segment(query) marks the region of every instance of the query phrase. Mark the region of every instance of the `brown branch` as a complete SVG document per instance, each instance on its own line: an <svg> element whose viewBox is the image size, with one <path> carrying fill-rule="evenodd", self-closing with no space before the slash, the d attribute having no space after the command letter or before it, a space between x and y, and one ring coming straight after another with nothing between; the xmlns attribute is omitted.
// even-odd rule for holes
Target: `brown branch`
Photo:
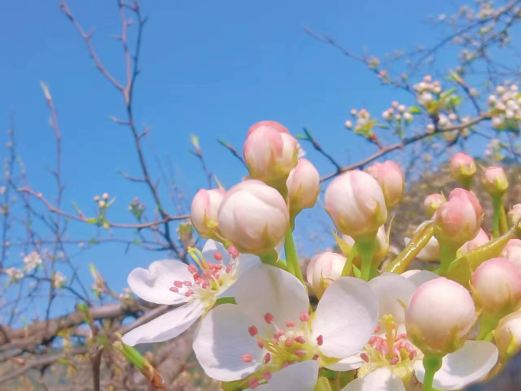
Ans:
<svg viewBox="0 0 521 391"><path fill-rule="evenodd" d="M429 137L439 134L448 132L457 131L470 127L490 118L490 114L486 113L480 116L461 124L440 129L438 129L432 133L422 133L418 135L403 139L402 142L397 143L386 146L364 159L352 164L343 167L338 171L326 175L321 178L321 182L331 179L340 174L347 171L361 168L377 159L386 155L393 151L405 148L407 146Z"/></svg>

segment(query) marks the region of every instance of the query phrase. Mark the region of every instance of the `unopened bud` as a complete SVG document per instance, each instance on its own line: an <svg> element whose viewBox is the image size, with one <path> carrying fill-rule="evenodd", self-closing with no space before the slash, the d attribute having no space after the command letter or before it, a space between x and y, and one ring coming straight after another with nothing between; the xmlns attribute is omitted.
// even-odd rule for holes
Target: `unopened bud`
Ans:
<svg viewBox="0 0 521 391"><path fill-rule="evenodd" d="M220 188L210 189L211 190L203 189L199 190L195 195L192 201L191 208L191 220L193 225L201 236L217 239L218 237L218 224L217 217L219 209L226 192Z"/></svg>
<svg viewBox="0 0 521 391"><path fill-rule="evenodd" d="M476 319L476 315L474 303L470 294L463 286L449 279L441 277L423 283L417 288L412 297L406 312L406 324L407 334L411 341L426 354L433 355L443 355L453 352L462 346Z"/></svg>
<svg viewBox="0 0 521 391"><path fill-rule="evenodd" d="M396 162L392 161L386 161L382 163L376 163L369 167L367 170L377 181L380 185L383 191L387 208L391 208L398 204L401 200L403 195L405 181L402 170Z"/></svg>
<svg viewBox="0 0 521 391"><path fill-rule="evenodd" d="M346 257L340 254L329 252L324 252L315 256L308 264L306 271L306 279L316 296L320 298L328 286L339 278L341 277L343 268L346 262Z"/></svg>
<svg viewBox="0 0 521 391"><path fill-rule="evenodd" d="M504 171L502 167L496 166L486 168L482 179L482 183L486 191L492 196L500 196L505 193L509 186L508 180Z"/></svg>
<svg viewBox="0 0 521 391"><path fill-rule="evenodd" d="M450 162L450 170L453 177L455 179L462 185L467 186L471 182L477 171L477 168L474 159L470 156L462 152L457 152L452 158Z"/></svg>
<svg viewBox="0 0 521 391"><path fill-rule="evenodd" d="M299 159L297 165L290 173L286 181L287 191L291 215L294 216L303 209L313 207L320 191L320 177L318 172L312 163L305 159Z"/></svg>
<svg viewBox="0 0 521 391"><path fill-rule="evenodd" d="M446 199L444 195L440 193L434 193L427 196L424 201L424 206L426 213L429 218L433 216L436 211L442 204L446 202Z"/></svg>

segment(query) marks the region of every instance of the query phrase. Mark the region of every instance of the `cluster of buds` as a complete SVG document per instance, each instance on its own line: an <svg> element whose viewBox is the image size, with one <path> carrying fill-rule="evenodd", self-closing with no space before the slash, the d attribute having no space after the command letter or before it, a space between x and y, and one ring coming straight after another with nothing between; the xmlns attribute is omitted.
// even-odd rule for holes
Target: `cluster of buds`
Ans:
<svg viewBox="0 0 521 391"><path fill-rule="evenodd" d="M109 205L109 199L110 197L108 193L104 193L100 196L101 195L95 195L93 198L93 200L97 205L99 209L104 209L111 205Z"/></svg>
<svg viewBox="0 0 521 391"><path fill-rule="evenodd" d="M130 203L128 207L129 210L135 218L139 221L140 221L145 210L145 205L138 197L134 197Z"/></svg>
<svg viewBox="0 0 521 391"><path fill-rule="evenodd" d="M368 110L363 108L359 110L353 108L350 113L354 120L347 120L344 125L348 130L353 129L355 133L363 136L368 138L373 136L374 132L374 128L377 124L376 119L372 117Z"/></svg>
<svg viewBox="0 0 521 391"><path fill-rule="evenodd" d="M431 75L425 75L421 81L413 86L416 93L416 98L419 104L424 107L427 112L431 115L439 115L443 110L452 111L460 102L460 98L454 94L454 90L443 90L440 82L432 79Z"/></svg>
<svg viewBox="0 0 521 391"><path fill-rule="evenodd" d="M389 122L393 122L403 123L401 122L409 123L413 120L413 116L409 108L402 104L396 101L393 101L390 107L384 111L383 110L382 117L383 119Z"/></svg>
<svg viewBox="0 0 521 391"><path fill-rule="evenodd" d="M24 276L24 275L23 271L19 269L14 267L9 267L11 268L4 269L3 272L9 279L10 284L11 283L15 283L21 280Z"/></svg>
<svg viewBox="0 0 521 391"><path fill-rule="evenodd" d="M54 272L51 278L51 281L52 285L55 289L59 289L65 286L67 279L62 273L58 272Z"/></svg>
<svg viewBox="0 0 521 391"><path fill-rule="evenodd" d="M521 95L518 90L518 86L514 84L511 85L500 85L496 87L496 93L492 94L488 97L489 111L492 118L492 126L497 129L504 130L519 130L519 121L521 121Z"/></svg>
<svg viewBox="0 0 521 391"><path fill-rule="evenodd" d="M299 155L298 143L285 127L271 120L252 125L243 150L250 176L226 190L222 188L199 190L192 201L191 215L193 227L203 236L210 238L201 250L189 248L193 262L188 264L175 260L154 261L147 269L135 268L128 277L129 286L140 298L154 303L175 306L170 312L125 334L123 342L130 345L163 341L176 337L197 322L193 345L196 358L208 376L231 385L234 389L295 390L312 391L322 384L327 390L331 384L325 370L336 372L354 371L351 377L335 376L337 389L345 391L383 389L387 387L403 390L413 383L423 383L423 390L461 389L486 377L498 363L502 366L521 346L521 247L520 206L515 206L507 215L501 200L508 188L504 171L497 166L483 170L482 184L494 201L494 229L491 237L483 228L484 212L479 200L471 190L478 167L471 157L463 153L455 154L450 166L452 174L462 187L453 189L446 198L440 193L430 194L423 203L429 219L420 225L402 250L390 248L391 212L402 199L405 187L404 175L399 165L394 161L377 162L366 169L342 172L326 186L323 204L336 229L335 239L340 252L325 251L311 258L303 274L292 234L299 212L315 204L320 192L320 176L313 164ZM439 264L439 268L432 270L408 270L415 258ZM430 78L426 78L420 91L443 95ZM101 277L95 274L100 292L104 287ZM310 296L317 300L312 306Z"/></svg>
<svg viewBox="0 0 521 391"><path fill-rule="evenodd" d="M39 267L42 263L42 258L38 252L34 251L32 251L32 252L25 256L24 255L23 261L24 265L24 269L26 272L30 272L34 270Z"/></svg>

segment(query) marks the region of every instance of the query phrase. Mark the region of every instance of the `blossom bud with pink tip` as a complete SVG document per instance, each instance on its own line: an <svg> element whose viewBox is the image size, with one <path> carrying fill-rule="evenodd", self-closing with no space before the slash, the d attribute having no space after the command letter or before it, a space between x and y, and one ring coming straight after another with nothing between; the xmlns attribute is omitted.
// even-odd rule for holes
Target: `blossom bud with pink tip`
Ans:
<svg viewBox="0 0 521 391"><path fill-rule="evenodd" d="M406 312L406 326L408 338L425 354L434 355L443 355L453 352L462 346L476 319L476 313L474 303L470 294L463 286L449 279L439 277L426 282L418 287L413 294Z"/></svg>
<svg viewBox="0 0 521 391"><path fill-rule="evenodd" d="M490 241L490 237L489 236L481 227L477 235L471 240L465 243L458 251L458 256L460 256L469 252L489 242Z"/></svg>
<svg viewBox="0 0 521 391"><path fill-rule="evenodd" d="M505 258L498 257L487 261L482 264L476 269L472 275L472 289L475 300L485 313L500 316L504 315L512 311L520 303L521 297L521 270L511 262Z"/></svg>
<svg viewBox="0 0 521 391"><path fill-rule="evenodd" d="M460 183L464 185L469 185L477 171L477 168L474 159L470 156L462 152L457 152L452 158L450 162L450 167L451 175Z"/></svg>
<svg viewBox="0 0 521 391"><path fill-rule="evenodd" d="M217 214L225 194L225 190L220 188L216 188L214 189L201 189L197 192L192 200L191 209L191 220L193 225L201 236L212 238L218 238L218 227Z"/></svg>
<svg viewBox="0 0 521 391"><path fill-rule="evenodd" d="M383 191L387 208L392 208L400 202L402 198L404 190L404 182L405 184L403 173L401 168L395 161L386 161L382 163L375 163L366 170L374 177L380 185Z"/></svg>
<svg viewBox="0 0 521 391"><path fill-rule="evenodd" d="M229 190L225 196L218 213L218 221L220 233L234 245L239 251L261 255L271 250L283 240L285 234L289 227L289 212L285 201L278 191L258 180L245 180Z"/></svg>
<svg viewBox="0 0 521 391"><path fill-rule="evenodd" d="M314 165L306 159L299 159L297 165L290 173L287 179L286 184L290 210L291 215L294 216L303 209L313 207L320 191L320 177L318 172Z"/></svg>
<svg viewBox="0 0 521 391"><path fill-rule="evenodd" d="M384 224L387 218L387 208L385 202L383 191L378 183L371 175L359 170L354 170L343 173L333 180L326 190L325 195L325 208L340 232L346 235L352 236L356 240L362 237L373 237L377 232L380 226Z"/></svg>
<svg viewBox="0 0 521 391"><path fill-rule="evenodd" d="M500 196L504 194L507 190L509 186L508 180L504 171L502 167L497 166L493 166L485 169L483 176L482 181L483 186L487 192L492 196Z"/></svg>
<svg viewBox="0 0 521 391"><path fill-rule="evenodd" d="M442 204L446 202L446 199L444 195L440 193L434 193L427 196L424 201L424 206L426 213L428 217L432 217L436 211Z"/></svg>
<svg viewBox="0 0 521 391"><path fill-rule="evenodd" d="M261 121L251 126L245 141L243 150L244 158L250 174L252 178L261 180L271 185L278 186L282 183L283 184L291 170L296 166L299 153L299 148L297 140L293 137L285 127L279 123L274 121Z"/></svg>
<svg viewBox="0 0 521 391"><path fill-rule="evenodd" d="M320 298L329 285L341 277L344 266L346 262L346 257L340 254L329 252L324 252L317 255L308 263L306 271L306 279L316 296Z"/></svg>
<svg viewBox="0 0 521 391"><path fill-rule="evenodd" d="M521 270L521 239L510 239L507 244L503 250L502 255L514 264Z"/></svg>
<svg viewBox="0 0 521 391"><path fill-rule="evenodd" d="M455 188L449 195L448 201L439 207L434 216L435 225L434 226L434 236L442 243L449 244L455 248L459 248L466 242L473 239L478 233L483 219L483 210L476 196L472 192L459 188Z"/></svg>
<svg viewBox="0 0 521 391"><path fill-rule="evenodd" d="M510 314L501 319L494 332L494 340L500 354L499 356L507 359L517 353L521 348L521 309L520 309Z"/></svg>

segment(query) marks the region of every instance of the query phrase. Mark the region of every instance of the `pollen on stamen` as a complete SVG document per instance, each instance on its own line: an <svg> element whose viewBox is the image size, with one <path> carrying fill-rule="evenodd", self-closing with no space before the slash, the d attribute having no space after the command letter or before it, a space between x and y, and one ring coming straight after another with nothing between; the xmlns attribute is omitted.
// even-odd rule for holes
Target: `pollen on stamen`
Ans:
<svg viewBox="0 0 521 391"><path fill-rule="evenodd" d="M310 317L309 318L309 313L307 312L303 312L300 316L300 320L301 322L305 322L309 321Z"/></svg>
<svg viewBox="0 0 521 391"><path fill-rule="evenodd" d="M253 360L253 356L251 354L247 353L241 356L241 360L245 363L251 363Z"/></svg>
<svg viewBox="0 0 521 391"><path fill-rule="evenodd" d="M269 352L264 355L264 359L263 360L264 364L266 364L270 362L272 357L271 358L271 354Z"/></svg>
<svg viewBox="0 0 521 391"><path fill-rule="evenodd" d="M221 261L223 259L223 255L218 251L215 251L213 254L214 259L218 261Z"/></svg>
<svg viewBox="0 0 521 391"><path fill-rule="evenodd" d="M253 325L249 327L248 326L248 331L250 335L250 336L254 337L253 336L257 335L258 331L258 329Z"/></svg>
<svg viewBox="0 0 521 391"><path fill-rule="evenodd" d="M264 315L264 319L267 324L271 324L273 322L274 318L274 317L271 313L267 313Z"/></svg>
<svg viewBox="0 0 521 391"><path fill-rule="evenodd" d="M316 339L318 345L321 346L323 343L323 336L321 335L319 335Z"/></svg>

